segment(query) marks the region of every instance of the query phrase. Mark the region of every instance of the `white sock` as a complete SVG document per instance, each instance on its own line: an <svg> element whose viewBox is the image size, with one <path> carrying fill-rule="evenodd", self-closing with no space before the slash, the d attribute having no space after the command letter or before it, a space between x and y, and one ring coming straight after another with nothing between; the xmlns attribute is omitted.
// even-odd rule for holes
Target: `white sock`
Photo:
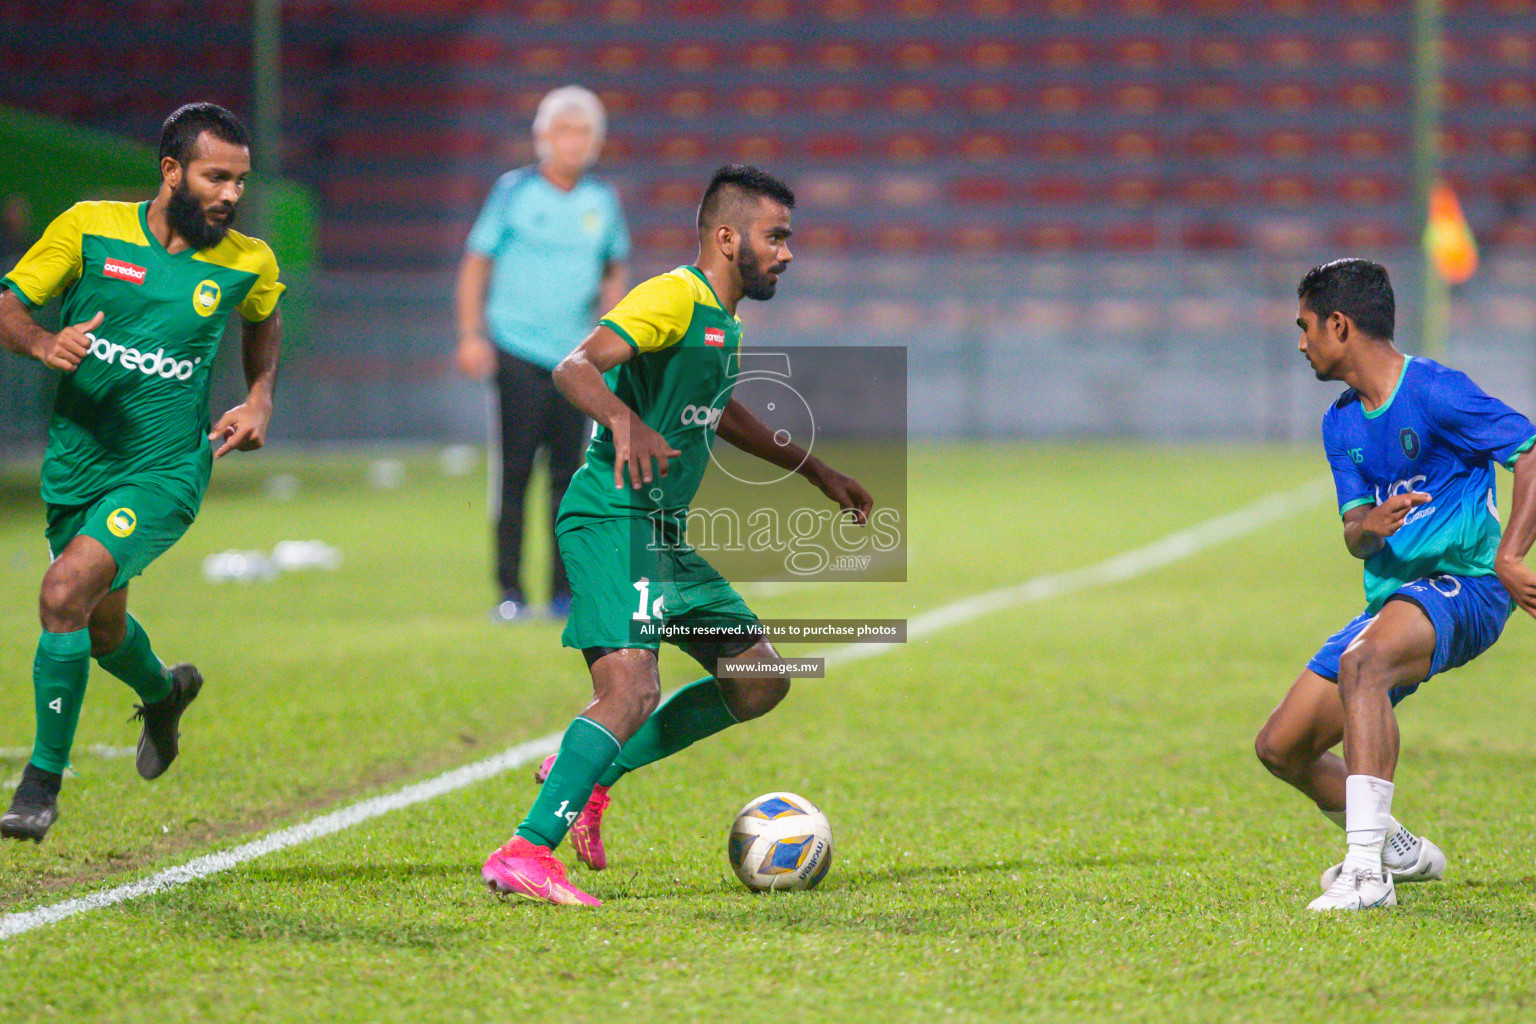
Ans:
<svg viewBox="0 0 1536 1024"><path fill-rule="evenodd" d="M1382 871L1382 855L1387 833L1395 823L1390 812L1394 785L1388 781L1367 775L1349 775L1346 780L1346 833L1349 844L1349 851L1345 860L1345 871L1359 870L1378 872Z"/></svg>

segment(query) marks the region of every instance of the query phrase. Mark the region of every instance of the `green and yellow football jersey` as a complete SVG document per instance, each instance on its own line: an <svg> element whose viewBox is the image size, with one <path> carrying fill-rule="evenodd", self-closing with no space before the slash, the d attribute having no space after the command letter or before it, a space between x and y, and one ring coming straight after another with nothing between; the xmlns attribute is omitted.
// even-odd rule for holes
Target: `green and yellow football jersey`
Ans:
<svg viewBox="0 0 1536 1024"><path fill-rule="evenodd" d="M610 430L599 428L587 451L585 463L574 475L560 507L557 528L596 518L647 516L659 512L680 525L706 471L720 417L731 396L737 374L742 327L738 318L726 311L703 274L694 266L684 266L638 284L600 323L618 333L637 353L616 369L615 394L682 454L670 461L668 474L637 490L629 486L627 470L623 488L613 486L614 445Z"/></svg>
<svg viewBox="0 0 1536 1024"><path fill-rule="evenodd" d="M271 316L283 290L275 258L267 244L232 231L215 248L171 254L147 228L148 203L81 202L59 216L1 283L32 309L43 305L62 292L63 323L79 324L101 312L105 319L92 335L92 348L74 372L63 375L54 408L42 474L42 498L52 505L79 506L128 481L157 488L196 513L211 470L209 399L213 363L231 308L253 323Z"/></svg>

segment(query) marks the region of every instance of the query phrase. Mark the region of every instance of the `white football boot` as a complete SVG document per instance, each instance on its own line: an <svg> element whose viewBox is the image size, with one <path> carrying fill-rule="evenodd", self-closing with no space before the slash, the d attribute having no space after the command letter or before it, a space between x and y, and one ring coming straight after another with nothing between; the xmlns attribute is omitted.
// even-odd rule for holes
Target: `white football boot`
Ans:
<svg viewBox="0 0 1536 1024"><path fill-rule="evenodd" d="M1436 844L1423 837L1410 837L1411 833L1405 829L1399 831L1386 841L1383 853L1383 863L1395 883L1434 881L1442 877L1447 865L1446 855ZM1320 888L1325 891L1329 889L1340 874L1343 866L1341 862L1325 870L1319 878Z"/></svg>
<svg viewBox="0 0 1536 1024"><path fill-rule="evenodd" d="M1312 911L1359 910L1395 906L1397 902L1391 874L1384 869L1377 871L1352 869L1340 873L1328 890L1309 904L1308 909Z"/></svg>

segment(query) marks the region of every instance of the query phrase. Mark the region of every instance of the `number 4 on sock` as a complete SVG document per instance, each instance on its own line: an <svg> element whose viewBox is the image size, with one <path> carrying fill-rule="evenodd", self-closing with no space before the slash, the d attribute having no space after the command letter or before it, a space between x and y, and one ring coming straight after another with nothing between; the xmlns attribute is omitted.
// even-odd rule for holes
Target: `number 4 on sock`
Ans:
<svg viewBox="0 0 1536 1024"><path fill-rule="evenodd" d="M61 696L51 701L47 706L50 709L57 713L63 714L62 699Z"/></svg>
<svg viewBox="0 0 1536 1024"><path fill-rule="evenodd" d="M571 801L565 799L554 813L555 816L563 818L568 825L573 825L579 813L575 811L566 812L566 809Z"/></svg>

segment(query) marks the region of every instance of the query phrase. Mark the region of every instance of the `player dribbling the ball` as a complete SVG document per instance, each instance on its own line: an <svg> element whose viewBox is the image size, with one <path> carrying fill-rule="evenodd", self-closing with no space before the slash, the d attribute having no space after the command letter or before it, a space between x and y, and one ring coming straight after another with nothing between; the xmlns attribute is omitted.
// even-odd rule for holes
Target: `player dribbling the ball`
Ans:
<svg viewBox="0 0 1536 1024"><path fill-rule="evenodd" d="M687 511L707 467L715 436L782 469L796 471L860 524L867 521L872 499L859 484L779 437L731 395L742 329L734 310L743 297L767 301L792 258L788 245L794 195L782 182L755 168L736 166L718 170L706 189L698 214L698 261L639 284L554 371L556 384L568 399L601 426L562 501L556 528L559 549L572 585L573 604L562 642L582 651L591 673L594 697L564 733L559 752L540 768L541 792L513 837L486 860L481 875L494 890L549 903L596 906L600 901L571 884L553 851L570 831L578 858L596 871L607 865L599 827L611 787L628 772L669 756L714 733L770 712L789 691L782 676L717 679L717 659L742 655L768 662L779 658L751 611L729 583L685 542ZM638 627L694 623L722 629L720 639L675 640L709 672L659 706L658 635ZM612 390L603 376L617 368Z"/></svg>

